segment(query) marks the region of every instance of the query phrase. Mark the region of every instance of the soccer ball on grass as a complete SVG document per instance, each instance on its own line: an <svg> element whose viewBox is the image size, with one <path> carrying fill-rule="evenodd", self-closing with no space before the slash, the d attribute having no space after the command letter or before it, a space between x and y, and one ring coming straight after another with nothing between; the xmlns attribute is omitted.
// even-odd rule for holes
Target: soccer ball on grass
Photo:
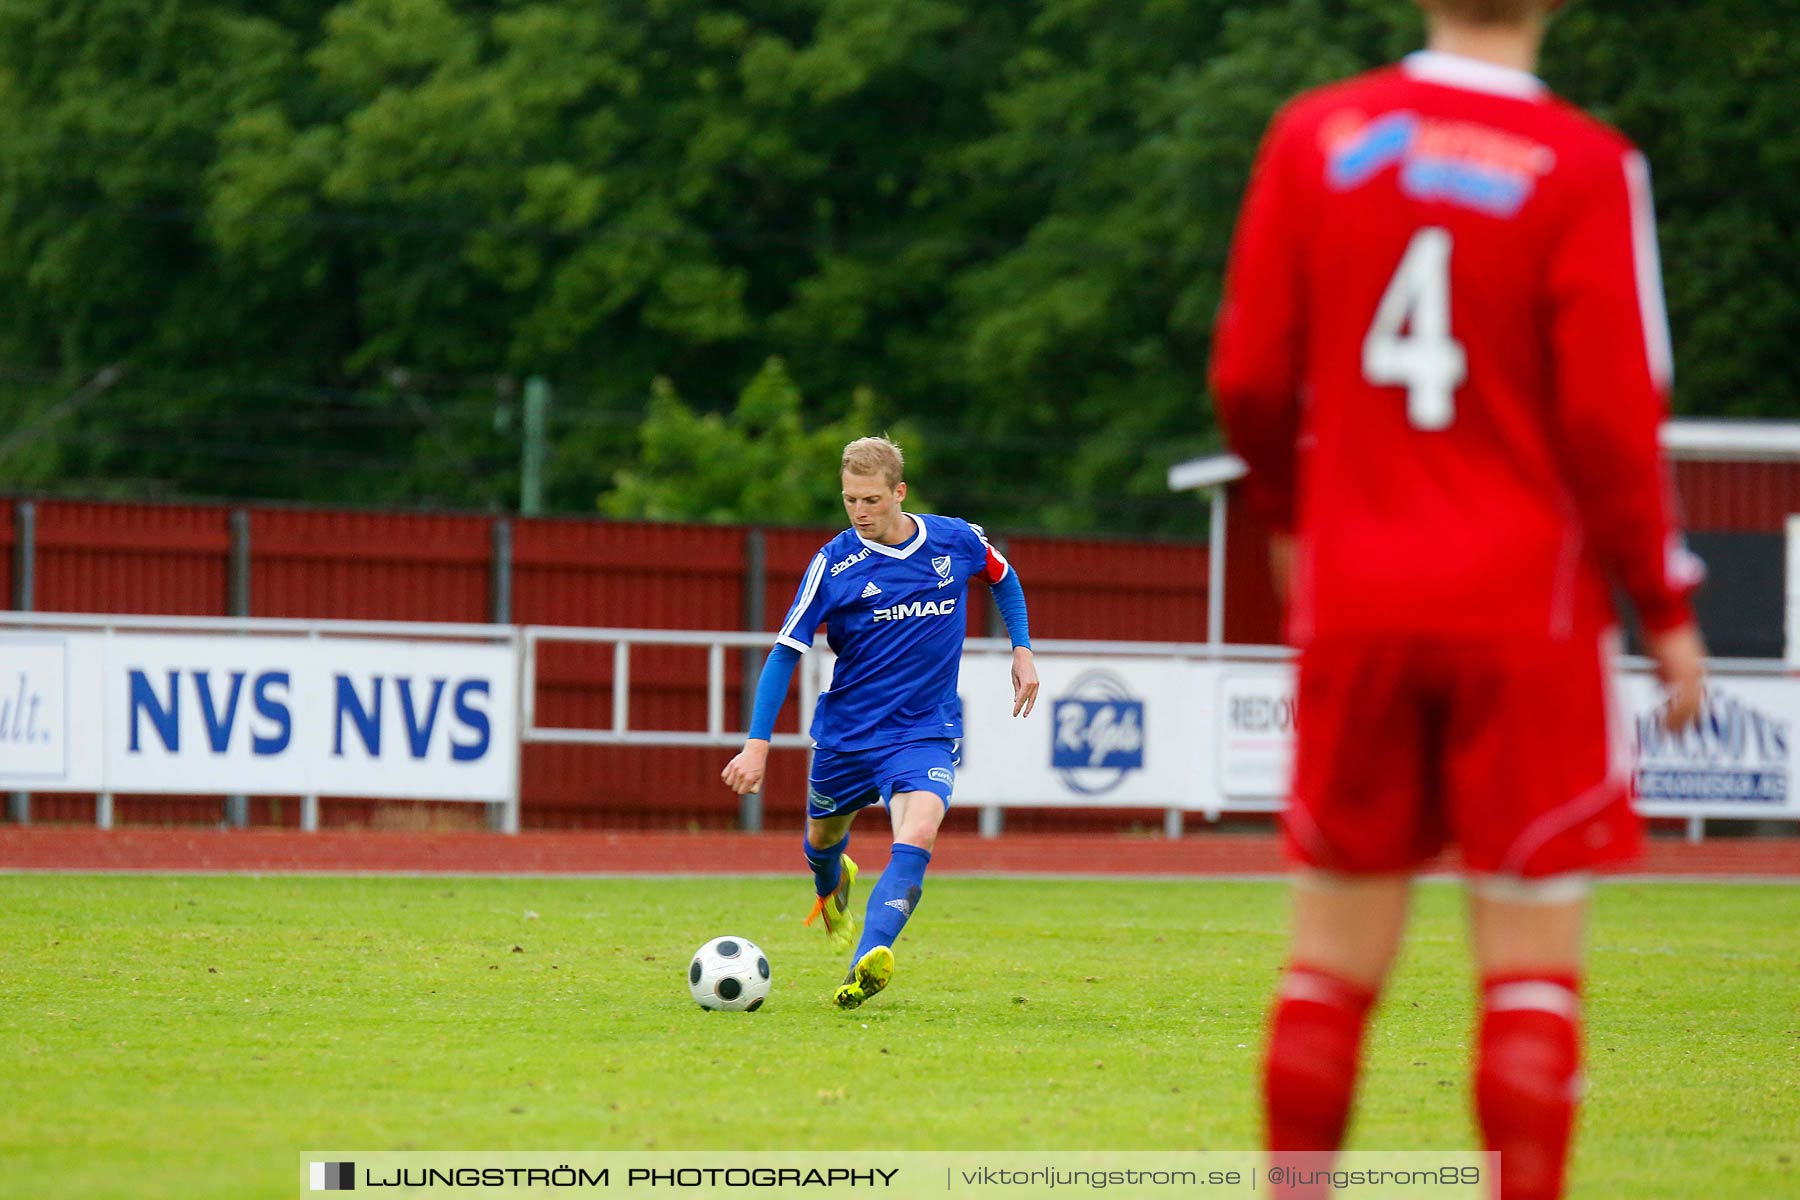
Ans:
<svg viewBox="0 0 1800 1200"><path fill-rule="evenodd" d="M755 944L741 937L723 936L711 940L697 950L689 967L688 978L692 996L704 1009L726 1011L757 1011L767 998L771 985L771 973L767 957Z"/></svg>

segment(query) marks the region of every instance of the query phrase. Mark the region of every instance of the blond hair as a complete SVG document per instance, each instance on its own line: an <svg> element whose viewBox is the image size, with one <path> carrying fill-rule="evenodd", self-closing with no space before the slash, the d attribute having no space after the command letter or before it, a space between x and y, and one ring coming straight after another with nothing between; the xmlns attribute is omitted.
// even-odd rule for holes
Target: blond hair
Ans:
<svg viewBox="0 0 1800 1200"><path fill-rule="evenodd" d="M900 447L884 435L857 439L845 445L841 461L841 474L859 476L882 476L890 489L897 487L903 478L904 458Z"/></svg>
<svg viewBox="0 0 1800 1200"><path fill-rule="evenodd" d="M1451 19L1467 24L1481 26L1502 26L1521 25L1534 18L1543 17L1559 6L1558 0L1414 0L1429 15Z"/></svg>

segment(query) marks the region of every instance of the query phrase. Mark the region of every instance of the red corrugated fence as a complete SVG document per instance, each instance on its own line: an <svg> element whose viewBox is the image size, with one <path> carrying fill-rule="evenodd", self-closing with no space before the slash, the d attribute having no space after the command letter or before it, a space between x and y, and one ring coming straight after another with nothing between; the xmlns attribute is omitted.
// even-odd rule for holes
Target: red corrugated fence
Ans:
<svg viewBox="0 0 1800 1200"><path fill-rule="evenodd" d="M510 593L510 621L542 626L739 630L759 607L758 631L772 631L785 612L807 564L831 530L682 525L558 518L514 518L509 521L511 572L496 589L496 518L473 515L248 507L247 595L250 616L483 623L496 619L497 591ZM130 504L36 500L35 608L44 611L225 616L231 607L234 511L227 506ZM1206 550L1201 544L1020 536L1007 543L1030 597L1035 637L1195 641L1205 633ZM737 821L739 801L718 780L729 751L609 747L532 746L524 754L522 820L527 827L726 828ZM562 643L540 648L538 718L544 724L601 728L612 722L612 646ZM632 724L639 728L705 728L705 650L640 646L632 651ZM475 807L332 799L321 804L324 823L454 827L481 822ZM218 797L119 797L115 799L120 823L215 823L221 815ZM779 750L772 757L764 808L769 826L798 827L803 812L805 755ZM1159 821L1159 813L1020 813L1008 817L1013 826L1034 829ZM46 794L33 796L34 821L92 821L93 798ZM253 824L298 824L298 797L258 797L250 805ZM743 728L744 655L728 655L726 727ZM0 501L0 580L10 605L15 501ZM970 633L986 634L992 605L983 599L969 605ZM758 552L763 568L758 606L746 604ZM794 732L797 706L791 699L777 728ZM956 813L951 828L971 825L975 814Z"/></svg>
<svg viewBox="0 0 1800 1200"><path fill-rule="evenodd" d="M510 518L510 575L495 579L497 517L459 514L248 507L247 599L251 616L485 623L507 602L515 623L585 627L705 629L775 628L808 562L831 530L680 525L559 518ZM42 611L225 616L232 604L233 510L228 506L35 500L32 607ZM1006 535L996 530L1027 588L1035 637L1064 639L1198 641L1206 637L1208 555L1202 543ZM737 821L738 801L717 780L728 752L670 749L533 746L522 761L523 819L527 827L725 828ZM1765 463L1679 462L1674 467L1686 524L1694 530L1774 532L1800 507L1800 466ZM705 651L642 646L633 651L631 721L635 727L705 728ZM541 722L605 728L611 721L612 647L559 644L543 646L538 665ZM1233 504L1228 533L1226 641L1274 643L1282 634L1267 574L1267 535L1242 504ZM474 806L330 800L322 808L325 823L453 827L480 823ZM215 823L222 811L218 797L118 797L120 822ZM805 757L796 750L773 754L765 810L772 827L797 827L803 807ZM1006 820L1017 830L1161 825L1159 812L1014 810ZM19 498L0 498L0 600L14 604ZM32 799L34 821L92 821L93 798L39 794ZM728 656L726 727L742 729L744 676L761 662L757 654ZM253 799L252 823L297 825L297 797ZM967 617L973 636L991 631L992 605L975 588ZM954 810L949 828L971 828L975 813ZM797 706L791 700L777 728L794 732ZM748 595L759 559L762 585Z"/></svg>

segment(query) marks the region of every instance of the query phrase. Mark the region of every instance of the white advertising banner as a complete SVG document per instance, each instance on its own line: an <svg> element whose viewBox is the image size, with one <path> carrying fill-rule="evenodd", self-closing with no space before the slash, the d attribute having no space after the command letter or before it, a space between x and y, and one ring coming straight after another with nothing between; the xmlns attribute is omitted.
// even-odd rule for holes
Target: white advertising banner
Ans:
<svg viewBox="0 0 1800 1200"><path fill-rule="evenodd" d="M98 721L85 720L80 680L100 678L100 639L56 634L0 633L0 789L99 791L102 779L102 746Z"/></svg>
<svg viewBox="0 0 1800 1200"><path fill-rule="evenodd" d="M1233 808L1275 806L1285 799L1292 769L1295 722L1295 689L1293 668L1285 664L1226 664L1197 665L1196 674L1209 683L1218 702L1209 734L1216 762L1214 803Z"/></svg>
<svg viewBox="0 0 1800 1200"><path fill-rule="evenodd" d="M961 676L965 737L955 796L960 802L1010 805L1183 806L1197 766L1195 731L1204 727L1202 707L1186 687L1187 665L1175 660L1039 655L1036 663L1042 686L1035 710L1028 718L1013 718L1009 655L972 654L964 658Z"/></svg>
<svg viewBox="0 0 1800 1200"><path fill-rule="evenodd" d="M0 788L137 793L231 793L505 801L516 791L519 736L515 654L511 646L347 638L72 633L0 635L0 684L13 688L0 741Z"/></svg>
<svg viewBox="0 0 1800 1200"><path fill-rule="evenodd" d="M1631 723L1629 738L1636 751L1636 793L1638 810L1652 816L1800 817L1795 785L1794 738L1800 715L1800 680L1785 677L1716 675L1709 680L1706 704L1696 726L1675 736L1659 720L1663 697L1654 680L1641 674L1622 677L1621 700Z"/></svg>
<svg viewBox="0 0 1800 1200"><path fill-rule="evenodd" d="M1173 658L1042 655L1035 658L1042 686L1035 713L1025 720L1011 717L1010 657L1000 655L966 655L961 675L965 736L955 798L961 803L1024 806L1170 807L1204 811L1275 809L1285 795L1292 750L1293 712L1291 669L1286 664L1205 662Z"/></svg>
<svg viewBox="0 0 1800 1200"><path fill-rule="evenodd" d="M506 802L516 798L521 734L516 645L346 636L291 637L257 633L0 632L0 791L356 796ZM1036 658L1043 689L1029 719L1011 717L1010 655L976 650L965 655L961 677L965 734L955 799L964 805L1182 808L1202 812L1275 810L1287 792L1296 722L1292 668L1287 663L1088 651L1077 654L1046 647ZM1661 727L1657 685L1642 673L1620 675L1621 739L1636 749L1639 807L1650 816L1800 817L1793 742L1800 727L1800 678L1716 672L1701 725L1676 737ZM830 655L821 652L822 683L829 687Z"/></svg>
<svg viewBox="0 0 1800 1200"><path fill-rule="evenodd" d="M975 805L1166 806L1201 811L1271 811L1280 808L1288 789L1296 724L1293 669L1290 664L1042 654L1036 660L1043 686L1036 713L1027 721L1010 718L1009 659L1001 655L973 653L965 657L962 676L965 737L956 801ZM1800 780L1796 779L1794 740L1800 725L1800 679L1721 672L1713 677L1700 726L1674 737L1660 724L1661 693L1653 678L1627 671L1618 676L1623 739L1635 755L1638 808L1648 816L1800 817Z"/></svg>

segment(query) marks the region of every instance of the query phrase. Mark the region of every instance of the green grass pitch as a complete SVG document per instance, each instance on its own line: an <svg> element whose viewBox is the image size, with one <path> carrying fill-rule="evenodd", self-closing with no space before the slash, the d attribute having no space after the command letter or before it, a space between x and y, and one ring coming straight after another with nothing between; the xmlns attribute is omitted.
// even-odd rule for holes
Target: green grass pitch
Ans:
<svg viewBox="0 0 1800 1200"><path fill-rule="evenodd" d="M525 1150L756 1149L1251 1149L1257 1141L1254 1083L1263 1014L1284 951L1285 889L1273 883L937 879L900 946L894 986L854 1014L826 1006L843 964L801 920L809 901L805 879L515 879L0 875L0 1154L7 1195L209 1198L292 1195L297 1152L309 1148ZM1577 1197L1767 1197L1800 1192L1800 887L1619 883L1598 892L1587 1012L1590 1092L1577 1145ZM1352 1144L1365 1150L1473 1147L1465 1081L1472 1004L1458 890L1429 883L1420 887L1411 943L1377 1020ZM689 1000L683 973L695 946L725 932L755 939L773 961L775 990L760 1014L706 1014Z"/></svg>

